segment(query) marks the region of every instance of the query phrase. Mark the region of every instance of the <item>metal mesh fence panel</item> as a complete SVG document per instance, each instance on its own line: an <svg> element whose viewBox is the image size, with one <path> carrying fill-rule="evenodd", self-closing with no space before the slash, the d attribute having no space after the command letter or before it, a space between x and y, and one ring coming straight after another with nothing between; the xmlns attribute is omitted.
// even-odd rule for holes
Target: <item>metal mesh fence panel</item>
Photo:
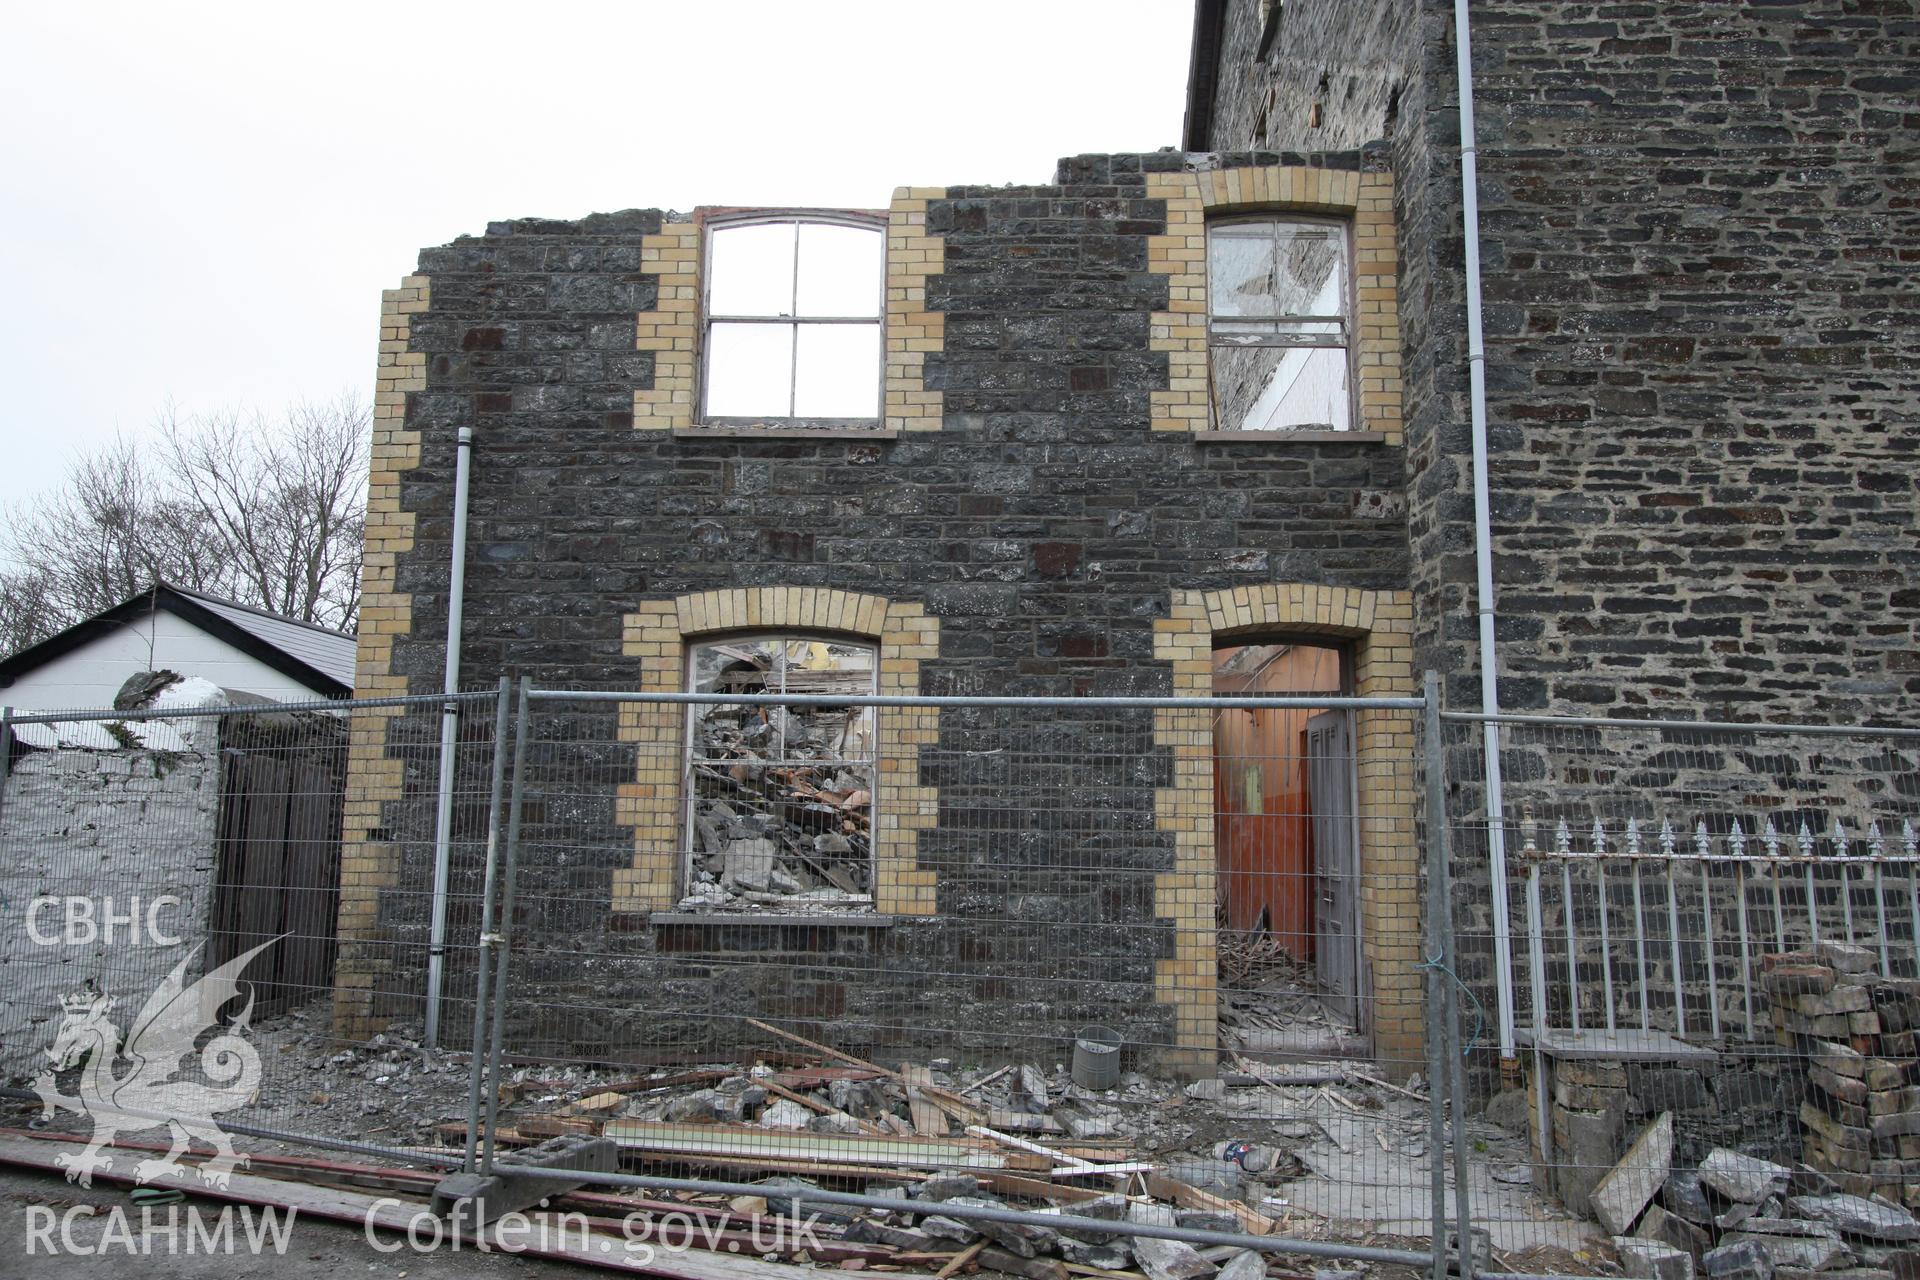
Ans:
<svg viewBox="0 0 1920 1280"><path fill-rule="evenodd" d="M465 1114L468 1078L464 1036L472 1029L478 894L490 813L498 693L462 695L452 749L443 893L447 966L440 982L438 1044L425 1037L434 914L444 698L239 706L203 704L190 681L143 708L16 713L10 717L5 791L0 793L0 898L7 906L0 942L0 1083L39 1092L50 1129L173 1146L184 1132L203 1159L249 1129L395 1148L438 1142L437 1120Z"/></svg>
<svg viewBox="0 0 1920 1280"><path fill-rule="evenodd" d="M507 1149L562 1132L611 1137L630 1172L746 1182L800 1176L839 1190L977 1195L1057 1213L1119 1194L1166 1221L1289 1240L1432 1251L1435 1186L1451 1183L1430 1054L1440 1048L1423 965L1418 704L1411 701L885 698L860 693L862 656L820 650L718 654L696 694L533 694L513 791L505 984L495 1006L502 1041L497 1139Z"/></svg>
<svg viewBox="0 0 1920 1280"><path fill-rule="evenodd" d="M1859 727L1775 728L1454 716L1446 727L1462 974L1486 1009L1488 1028L1511 1028L1512 1059L1490 1088L1524 1089L1534 1184L1638 1250L1672 1247L1697 1258L1720 1246L1757 1249L1780 1268L1888 1265L1890 1237L1838 1230L1839 1196L1883 1196L1895 1231L1920 1199L1920 1097L1910 1090L1920 1012L1920 848L1920 732ZM1497 823L1487 817L1487 738L1490 733L1505 797ZM1493 882L1496 849L1505 855L1504 896ZM1504 984L1495 966L1502 952L1512 957Z"/></svg>

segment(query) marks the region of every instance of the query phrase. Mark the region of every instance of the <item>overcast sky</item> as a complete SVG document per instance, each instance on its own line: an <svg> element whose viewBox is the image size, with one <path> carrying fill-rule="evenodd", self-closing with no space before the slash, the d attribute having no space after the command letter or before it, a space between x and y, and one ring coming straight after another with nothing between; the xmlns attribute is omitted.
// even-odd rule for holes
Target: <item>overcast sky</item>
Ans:
<svg viewBox="0 0 1920 1280"><path fill-rule="evenodd" d="M973 0L960 4L826 0L587 3L196 4L160 3L11 4L0 17L0 373L5 389L0 504L11 505L57 483L69 458L121 430L138 436L169 397L187 412L371 393L379 292L413 269L416 252L503 218L694 204L884 206L894 186L1048 181L1059 155L1155 149L1178 142L1192 7L1186 0Z"/></svg>

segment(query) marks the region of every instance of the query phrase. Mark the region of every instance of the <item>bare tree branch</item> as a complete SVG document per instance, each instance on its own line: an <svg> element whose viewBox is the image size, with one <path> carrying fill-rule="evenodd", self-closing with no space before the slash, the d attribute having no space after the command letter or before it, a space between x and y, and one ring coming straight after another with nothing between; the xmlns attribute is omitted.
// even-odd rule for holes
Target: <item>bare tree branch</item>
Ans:
<svg viewBox="0 0 1920 1280"><path fill-rule="evenodd" d="M229 411L184 418L169 404L157 415L152 440L144 445L124 437L75 464L64 487L11 516L0 538L0 557L15 567L0 573L0 652L12 652L161 581L339 629L354 627L359 600L370 412L357 397L343 396L333 402L297 404L280 418Z"/></svg>

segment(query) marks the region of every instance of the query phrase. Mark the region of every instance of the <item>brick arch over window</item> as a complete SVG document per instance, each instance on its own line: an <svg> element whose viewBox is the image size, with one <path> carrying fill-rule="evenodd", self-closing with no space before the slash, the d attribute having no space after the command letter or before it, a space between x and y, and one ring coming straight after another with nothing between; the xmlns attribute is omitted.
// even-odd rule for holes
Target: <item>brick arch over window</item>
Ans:
<svg viewBox="0 0 1920 1280"><path fill-rule="evenodd" d="M1418 856L1414 832L1416 786L1412 766L1413 712L1370 710L1357 714L1355 750L1360 822L1362 962L1368 975L1375 1052L1385 1058L1415 1060L1423 1042L1424 1012L1419 971ZM1173 664L1173 694L1183 697L1211 697L1216 645L1280 634L1338 639L1352 647L1355 695L1404 696L1416 691L1411 642L1411 593L1293 583L1174 592L1169 616L1155 621L1155 656ZM1212 717L1206 710L1157 710L1156 742L1173 752L1173 785L1156 793L1156 825L1175 834L1175 867L1156 880L1156 915L1174 924L1174 956L1160 962L1156 980L1158 1002L1175 1006L1177 1045L1197 1070L1210 1068L1216 1051L1216 908Z"/></svg>
<svg viewBox="0 0 1920 1280"><path fill-rule="evenodd" d="M700 638L747 631L786 630L861 637L877 645L879 695L919 693L920 664L938 656L938 623L921 605L821 587L766 587L711 591L646 602L624 619L623 651L638 661L639 687L644 692L680 693L684 687L687 644ZM679 901L682 842L680 754L686 729L683 705L629 703L620 705L619 737L641 746L635 777L619 789L618 821L634 830L633 866L614 872L613 910L628 913L670 908ZM918 867L918 835L938 821L938 790L919 781L919 747L938 742L938 709L882 706L877 713L877 763L874 805L874 905L882 914L931 915L935 910L936 873Z"/></svg>

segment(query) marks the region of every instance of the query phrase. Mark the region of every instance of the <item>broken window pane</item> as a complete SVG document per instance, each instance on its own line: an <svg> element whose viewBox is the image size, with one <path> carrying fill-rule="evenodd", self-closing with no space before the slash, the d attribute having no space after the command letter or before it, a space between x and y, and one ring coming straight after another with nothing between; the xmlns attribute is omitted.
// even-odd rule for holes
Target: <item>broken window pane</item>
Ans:
<svg viewBox="0 0 1920 1280"><path fill-rule="evenodd" d="M1347 430L1352 426L1347 357L1345 348L1267 347L1238 349L1214 348L1215 395L1220 421L1225 429L1243 430L1314 429Z"/></svg>
<svg viewBox="0 0 1920 1280"><path fill-rule="evenodd" d="M873 708L832 705L697 704L690 707L687 775L689 883L686 905L733 909L768 906L842 910L870 907L872 883L871 816L874 790L875 724ZM836 639L778 635L696 645L690 658L690 688L701 693L867 695L875 689L876 656L873 647Z"/></svg>
<svg viewBox="0 0 1920 1280"><path fill-rule="evenodd" d="M1353 426L1351 375L1351 287L1346 228L1329 223L1282 218L1218 224L1209 229L1208 258L1212 397L1217 425L1226 430L1349 429Z"/></svg>
<svg viewBox="0 0 1920 1280"><path fill-rule="evenodd" d="M1215 316L1323 316L1344 314L1347 272L1345 228L1322 224L1275 221L1227 224L1212 229L1209 239L1209 276L1210 308Z"/></svg>

